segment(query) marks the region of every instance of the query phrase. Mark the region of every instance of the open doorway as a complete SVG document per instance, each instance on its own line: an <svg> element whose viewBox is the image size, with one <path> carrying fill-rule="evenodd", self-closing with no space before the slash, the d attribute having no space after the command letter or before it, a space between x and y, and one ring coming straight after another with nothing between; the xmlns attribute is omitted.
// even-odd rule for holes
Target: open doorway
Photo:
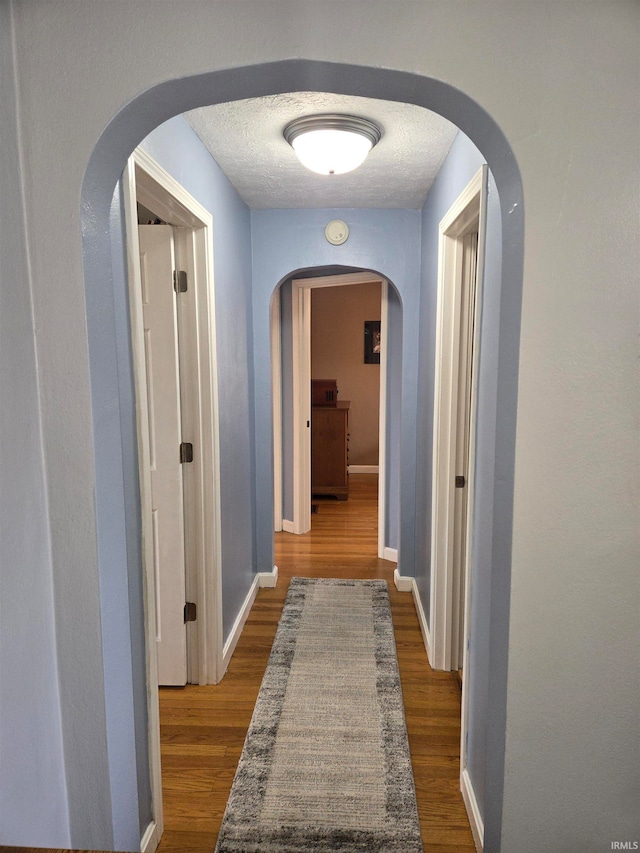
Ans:
<svg viewBox="0 0 640 853"><path fill-rule="evenodd" d="M388 546L386 512L388 477L387 366L388 282L377 273L360 271L352 273L291 279L274 293L271 308L272 373L274 435L274 530L300 534L310 531L314 493L347 499L349 473L378 474L378 554L380 558L397 562L397 549ZM337 389L331 393L330 406L314 406L311 396L312 379L330 379L317 372L334 373ZM316 436L315 460L312 453L315 411L317 431L321 420L331 436L332 453L336 458L329 461L330 475L318 456L319 432ZM363 315L349 325L349 341L340 340L346 332L338 317L332 323L332 295L337 293L343 290L341 310L357 314L369 311L371 317ZM377 337L368 348L375 357L367 359L366 330ZM359 432L355 441L356 460L352 460L353 427ZM331 334L328 341L321 340L325 333ZM311 310L315 300L317 314Z"/></svg>
<svg viewBox="0 0 640 853"><path fill-rule="evenodd" d="M222 677L222 640L219 469L217 408L211 215L142 149L135 150L123 175L133 362L137 401L136 412L142 526L147 668L147 693L152 794L155 807L155 831L159 838L163 828L158 686L215 683Z"/></svg>
<svg viewBox="0 0 640 853"><path fill-rule="evenodd" d="M508 300L510 310L502 312L495 324L496 334L500 334L500 365L517 360L517 334L506 338L503 347L502 334L512 317L516 317L519 297L522 217L521 191L515 162L498 129L480 108L463 95L436 81L412 79L412 87L397 72L379 71L389 80L385 91L398 94L398 100L410 100L428 106L434 98L437 104L450 95L453 104L463 104L451 113L459 116L462 106L466 111L466 125L473 129L475 121L484 131L479 136L484 142L488 158L508 158L497 176L498 187L508 189L503 205L505 212L509 202L516 215L501 219L504 228L500 243L509 246L511 250L496 281ZM115 120L94 151L83 190L83 203L88 210L97 209L100 234L108 234L108 223L99 202L112 193L115 178L113 163L123 163L120 153L130 151L132 133L142 138L153 125L154 120L161 121L166 114L166 100L159 109L150 104L142 120L137 120L133 114L125 136ZM253 310L255 339L253 351L256 385L262 391L255 396L255 423L268 425L271 403L268 392L268 301L275 281L279 281L286 270L297 269L307 266L308 257L300 250L292 262L288 257L286 264L268 266L263 255L257 254ZM94 229L85 238L87 253L85 262L88 299L87 304L90 349L95 363L112 342L100 325L103 313L98 295L112 285L110 278L110 260L103 240L95 239L97 251L92 244ZM256 447L256 475L258 500L254 536L258 567L264 567L271 561L273 530L270 516L271 490L271 442L267 440ZM508 608L499 608L500 601L492 586L491 605L492 650L491 672L500 676L506 658L500 651L507 646L494 642L495 636L506 637L508 626ZM406 301L407 335L407 364L412 365L414 352L413 340L416 314L411 292L404 286L402 271L381 261L380 268L388 270ZM340 73L340 67L321 63L311 63L301 60L277 64L283 79L300 80L300 72L309 66L321 68L327 80L340 91L345 84L343 79L336 77ZM411 419L403 416L403 430L409 434L403 436L403 490L412 496L415 477L411 469ZM410 512L403 512L403 529L400 534L407 565L412 566L415 526ZM502 527L495 526L497 536L507 537L510 521L509 488L496 495L496 513L504 522ZM504 709L506 693L500 680L500 689L492 691L489 709L497 720L498 740L504 730ZM195 85L207 86L201 95L190 93L188 103L194 104L199 96L203 102L216 90L217 72L195 79ZM234 95L253 94L255 84L239 70L237 84L234 71L228 73ZM501 393L498 420L506 409L509 414L515 406L515 379L505 392ZM503 436L509 432L511 420L500 435L499 452L495 454L496 465L505 458L509 462L509 443ZM369 69L359 69L363 79L363 90L375 94L379 81L371 78ZM491 778L500 780L501 754L499 749L492 752ZM280 79L272 84L273 69L258 67L266 86L283 87ZM118 695L105 688L108 713L116 713ZM109 494L109 484L99 481L97 486L100 513L104 493ZM411 386L408 382L405 408L410 415L414 408ZM172 88L170 92L177 112L180 99L178 91ZM224 88L218 98L228 97L228 90ZM161 91L161 86L153 90L155 98ZM262 285L262 278L270 283L269 289ZM194 85L194 81L184 81L185 87ZM296 246L303 245L303 240L295 240ZM405 259L399 250L394 254ZM277 233L283 234L279 223ZM407 499L402 507L411 505ZM107 644L107 652L113 648Z"/></svg>

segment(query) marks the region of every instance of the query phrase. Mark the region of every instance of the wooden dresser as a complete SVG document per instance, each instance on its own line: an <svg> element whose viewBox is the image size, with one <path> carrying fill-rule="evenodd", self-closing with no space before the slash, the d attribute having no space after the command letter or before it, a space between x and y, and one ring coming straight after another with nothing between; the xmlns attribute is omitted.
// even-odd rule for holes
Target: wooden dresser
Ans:
<svg viewBox="0 0 640 853"><path fill-rule="evenodd" d="M349 401L338 401L335 406L312 406L311 441L311 467L312 495L334 495L340 500L348 500L348 425Z"/></svg>

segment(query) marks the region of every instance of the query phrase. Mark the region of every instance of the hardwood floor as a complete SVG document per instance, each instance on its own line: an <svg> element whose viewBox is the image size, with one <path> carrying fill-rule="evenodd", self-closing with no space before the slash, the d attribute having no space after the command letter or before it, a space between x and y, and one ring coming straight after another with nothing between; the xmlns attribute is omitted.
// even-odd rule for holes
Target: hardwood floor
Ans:
<svg viewBox="0 0 640 853"><path fill-rule="evenodd" d="M349 500L345 502L329 498L317 500L319 512L312 514L312 532L303 536L276 534L275 549L279 575L277 588L260 590L223 681L219 685L160 690L160 700L165 829L158 853L212 853L213 848L271 647L291 576L382 578L388 580L422 835L425 853L472 853L475 849L459 786L460 691L455 673L433 672L428 663L411 594L397 592L393 583L394 564L377 558L377 482L373 475L351 475Z"/></svg>

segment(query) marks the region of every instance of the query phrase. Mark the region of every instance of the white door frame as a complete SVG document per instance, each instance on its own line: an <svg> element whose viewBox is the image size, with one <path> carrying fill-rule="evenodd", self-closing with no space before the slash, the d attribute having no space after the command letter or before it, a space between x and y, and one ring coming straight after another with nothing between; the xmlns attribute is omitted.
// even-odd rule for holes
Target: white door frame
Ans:
<svg viewBox="0 0 640 853"><path fill-rule="evenodd" d="M458 667L458 663L452 661L452 635L458 628L453 599L454 581L454 566L453 561L455 482L455 466L459 370L461 295L463 268L463 237L474 230L479 231L476 293L469 298L473 308L473 344L468 469L466 473L467 507L465 575L465 603L463 653L465 659L468 642L468 607L470 600L470 567L472 563L475 440L477 407L477 386L481 301L486 221L487 166L483 166L459 196L440 223L434 405L431 574L431 595L430 618L432 658L431 664L435 669L448 670ZM467 666L463 659L463 682Z"/></svg>
<svg viewBox="0 0 640 853"><path fill-rule="evenodd" d="M475 491L475 457L480 336L486 231L486 214L488 179L488 167L484 164L440 222L434 408L431 578L431 665L436 669L449 670L459 662L452 662L453 632L459 632L453 593L460 579L454 577L453 553L455 488L457 439L459 435L457 420L460 340L461 289L465 272L463 237L474 230L478 232L475 292L468 293L468 307L473 325L469 415L467 488L464 576L463 656L460 757L460 786L477 850L482 851L484 842L484 825L469 776L467 746L469 703L469 642L472 593L473 535Z"/></svg>
<svg viewBox="0 0 640 853"><path fill-rule="evenodd" d="M292 285L292 347L293 353L292 366L293 408L293 534L306 534L311 528L311 384L311 287L303 280L293 280Z"/></svg>
<svg viewBox="0 0 640 853"><path fill-rule="evenodd" d="M190 545L193 557L187 576L187 592L193 592L198 608L198 618L189 637L190 681L201 684L217 683L222 676L222 618L218 396L213 275L213 220L211 214L142 149L138 148L129 159L123 177L123 184L136 406L141 504L147 684L151 782L155 829L158 840L163 830L156 639L156 583L152 544L149 431L136 202L140 202L170 224L182 229L178 237L181 262L192 286L185 295L180 318L181 330L193 344L193 374L197 379L186 389L191 400L185 412L195 451L186 486L190 496L189 516L193 535Z"/></svg>
<svg viewBox="0 0 640 853"><path fill-rule="evenodd" d="M273 467L274 489L274 532L280 532L283 528L283 505L282 444L282 390L281 301L280 287L273 292L270 309L271 362L272 374L272 407L273 429Z"/></svg>
<svg viewBox="0 0 640 853"><path fill-rule="evenodd" d="M344 274L292 280L293 389L293 430L294 514L291 532L298 534L309 532L311 526L311 431L309 427L311 414L311 289L368 283L379 283L381 287L381 337L380 384L378 490L378 556L383 559L386 546L384 525L386 501L386 396L387 352L386 341L388 313L388 284L386 279L373 272L359 272ZM282 446L281 413L280 420L274 422L274 448ZM272 314L272 343L281 331L274 327ZM274 473L275 478L282 478L281 463ZM276 364L273 360L274 372Z"/></svg>

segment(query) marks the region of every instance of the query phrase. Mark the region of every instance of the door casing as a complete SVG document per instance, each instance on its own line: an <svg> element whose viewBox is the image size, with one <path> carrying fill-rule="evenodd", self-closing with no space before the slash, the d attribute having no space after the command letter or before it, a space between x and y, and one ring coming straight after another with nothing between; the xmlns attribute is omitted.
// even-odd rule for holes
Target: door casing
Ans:
<svg viewBox="0 0 640 853"><path fill-rule="evenodd" d="M467 770L467 742L469 699L469 645L472 586L475 461L479 359L485 246L488 168L485 164L475 175L440 222L439 232L438 282L434 408L433 457L430 637L430 663L434 669L449 670L459 665L452 661L453 633L459 630L453 593L456 586L453 558L455 529L455 468L458 431L457 427L459 390L460 314L464 307L459 299L464 271L464 237L474 231L478 232L475 293L469 294L470 320L473 326L469 414L466 524L463 532L465 557L462 569L464 576L463 659L461 724L460 783L477 849L483 848L484 828Z"/></svg>
<svg viewBox="0 0 640 853"><path fill-rule="evenodd" d="M387 280L374 272L358 272L345 274L292 280L293 391L293 481L294 504L293 523L289 531L300 535L311 529L311 507L309 497L311 490L311 432L308 426L311 416L311 292L313 288L342 286L367 283L381 283L381 341L386 340L388 318ZM386 493L386 400L387 348L383 345L381 349L380 370L378 489L378 557L386 559L390 556L385 541ZM271 322L273 385L281 394L280 353L280 313L273 308L280 305L279 294L274 294ZM274 498L282 501L282 435L281 412L274 407ZM282 529L282 511L275 510L276 529Z"/></svg>
<svg viewBox="0 0 640 853"><path fill-rule="evenodd" d="M149 416L147 405L136 202L140 202L179 230L179 255L192 287L185 295L179 321L183 337L190 342L187 357L193 360L187 373L196 378L186 382L185 391L188 401L183 413L183 429L191 435L195 451L186 482L190 534L188 546L192 557L187 575L187 594L197 602L198 618L188 636L189 681L200 684L218 683L223 674L220 485L218 399L213 271L213 220L211 214L145 151L139 147L129 159L123 177L123 187L134 371L141 507L149 741L154 833L158 840L163 832L162 794L155 616L155 580L152 545L149 446Z"/></svg>

